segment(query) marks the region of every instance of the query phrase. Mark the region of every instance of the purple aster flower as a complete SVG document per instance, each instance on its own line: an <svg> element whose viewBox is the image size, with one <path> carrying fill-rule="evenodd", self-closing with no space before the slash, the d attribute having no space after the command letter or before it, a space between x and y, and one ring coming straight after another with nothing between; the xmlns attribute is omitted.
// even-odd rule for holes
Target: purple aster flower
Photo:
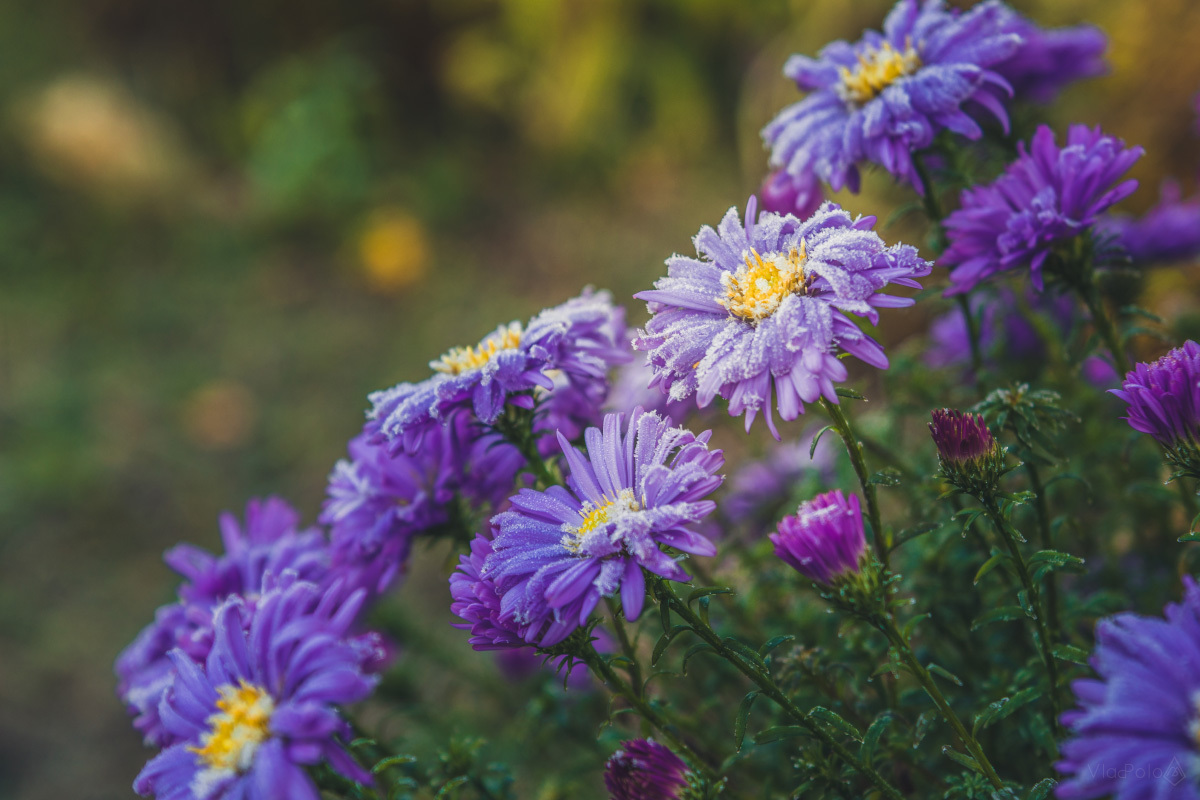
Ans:
<svg viewBox="0 0 1200 800"><path fill-rule="evenodd" d="M1007 131L1008 119L1002 99L1012 94L1009 84L993 67L1013 56L1022 40L1001 26L1009 10L999 2L985 2L964 13L946 9L940 0L900 0L886 19L882 34L868 30L856 44L838 40L825 47L816 59L794 54L785 65L784 73L809 95L780 112L761 132L771 151L771 166L785 169L798 183L813 173L837 190L859 191L859 164L868 161L882 166L898 180L911 183L920 194L924 189L911 155L930 146L943 129L976 140L983 134L975 118L981 111L997 119Z"/></svg>
<svg viewBox="0 0 1200 800"><path fill-rule="evenodd" d="M179 649L170 654L177 674L172 687L163 700L163 719L174 743L150 761L137 777L133 787L140 794L159 798L209 800L240 798L259 800L278 797L318 799L319 792L304 768L324 762L349 779L370 784L370 775L356 764L345 748L352 732L338 708L362 700L370 694L376 680L362 673L359 651L347 641L347 633L365 598L360 590L345 600L339 587L323 592L315 584L287 579L262 597L252 612L236 598L222 605L216 616L214 645L204 662L195 661Z"/></svg>
<svg viewBox="0 0 1200 800"><path fill-rule="evenodd" d="M813 430L801 434L796 441L775 445L765 458L745 463L730 479L729 491L721 505L722 511L731 522L740 523L762 518L767 514L773 520L778 509L792 498L793 493L806 476L831 478L836 461L836 450L829 441L822 439L811 457L810 446Z"/></svg>
<svg viewBox="0 0 1200 800"><path fill-rule="evenodd" d="M429 433L414 453L394 452L366 430L348 444L350 459L337 462L329 478L328 495L319 521L330 526L335 567L374 595L384 592L404 569L413 538L451 524L460 501L469 508L499 505L507 496L524 461L519 452L495 434L483 434L465 412L459 412Z"/></svg>
<svg viewBox="0 0 1200 800"><path fill-rule="evenodd" d="M318 529L298 530L300 516L281 498L272 497L262 500L252 499L247 503L244 526L229 512L219 518L225 552L219 556L192 545L179 545L166 553L165 562L186 579L178 591L181 602L159 608L154 621L119 656L114 667L118 677L118 692L134 718L134 724L149 744L164 745L165 730L159 717L159 699L170 682L173 669L167 653L178 647L195 659L205 659L213 643L213 613L229 596L244 597L251 603L285 573L317 583L328 581L330 566L329 543Z"/></svg>
<svg viewBox="0 0 1200 800"><path fill-rule="evenodd" d="M1118 800L1149 798L1200 798L1194 778L1200 732L1200 588L1190 576L1184 576L1184 602L1165 606L1165 619L1125 613L1104 619L1096 627L1096 647L1089 661L1098 677L1076 680L1071 684L1079 707L1061 716L1071 736L1061 747L1062 760L1055 767L1067 776L1055 791L1058 798L1074 800L1112 796Z"/></svg>
<svg viewBox="0 0 1200 800"><path fill-rule="evenodd" d="M1129 405L1126 419L1135 430L1150 435L1167 449L1168 455L1178 468L1195 470L1200 461L1200 357L1200 345L1188 340L1184 345L1171 351L1152 364L1140 363L1126 375L1122 388L1110 391Z"/></svg>
<svg viewBox="0 0 1200 800"><path fill-rule="evenodd" d="M1112 237L1118 245L1136 265L1151 265L1186 261L1200 256L1200 197L1182 201L1179 185L1171 180L1163 184L1159 204L1141 218L1115 215L1104 217L1097 221L1097 228L1101 233Z"/></svg>
<svg viewBox="0 0 1200 800"><path fill-rule="evenodd" d="M680 800L688 787L690 770L685 762L667 747L651 739L639 739L622 742L621 749L612 755L606 765L605 785L611 796L611 800Z"/></svg>
<svg viewBox="0 0 1200 800"><path fill-rule="evenodd" d="M716 231L705 225L694 240L699 259L676 255L667 260L668 276L655 282L655 290L638 293L654 315L633 344L645 352L656 373L655 383L666 389L673 400L684 400L695 394L700 407L707 407L717 395L728 399L730 415L745 415L747 431L759 410L765 409L768 427L778 439L771 409L772 390L777 397L777 407L784 421L794 419L820 397L838 403L834 385L848 376L839 355L844 351L879 369L889 366L881 346L846 316L852 313L878 323L878 309L912 306L913 299L880 293L890 283L919 288L916 278L929 274L931 267L910 245L887 247L872 229L875 217L854 218L830 201L808 220L768 213L756 217L756 200L750 198L744 228L735 209L730 209Z"/></svg>
<svg viewBox="0 0 1200 800"><path fill-rule="evenodd" d="M1076 124L1069 129L1066 145L1059 147L1050 128L1040 125L1028 150L1021 143L1018 158L991 184L972 187L961 192L961 207L946 218L945 229L950 244L939 262L951 268L949 295L965 293L997 273L1028 265L1033 284L1041 292L1043 284L1042 266L1057 246L1087 232L1101 213L1137 189L1136 179L1120 180L1144 151L1139 147L1128 148L1119 140L1102 134L1100 129Z"/></svg>
<svg viewBox="0 0 1200 800"><path fill-rule="evenodd" d="M759 194L763 210L783 215L790 214L802 219L812 216L824 201L824 197L819 180L810 170L798 176L789 174L786 170L778 169L769 175L762 185Z"/></svg>
<svg viewBox="0 0 1200 800"><path fill-rule="evenodd" d="M722 451L708 449L709 431L697 436L639 408L629 415L607 414L602 429L588 428L586 457L560 437L569 472L568 488L553 486L544 492L525 489L511 499L512 508L492 519L497 533L481 574L501 593L500 623L519 632L527 641L548 647L561 641L585 621L601 598L620 594L625 616L634 621L641 613L645 595L644 569L669 580L685 581L689 578L675 558L660 548L664 545L685 554L708 556L716 554L711 542L690 529L715 509L715 503L705 499L723 480L715 473L723 463Z"/></svg>
<svg viewBox="0 0 1200 800"><path fill-rule="evenodd" d="M572 382L604 381L611 366L629 359L620 337L624 331L623 309L613 306L609 293L587 290L580 296L538 314L525 327L516 322L501 326L474 347L457 347L430 364L435 374L419 384L404 383L370 395L369 429L390 441L394 449L402 447L411 453L434 423L445 421L455 409L470 408L478 420L490 426L499 416L507 404L532 409L536 403L535 390L554 391L555 383L551 372L561 372Z"/></svg>
<svg viewBox="0 0 1200 800"><path fill-rule="evenodd" d="M842 579L859 573L867 552L863 522L858 496L851 494L848 498L839 489L816 496L810 501L801 504L796 514L786 517L779 522L777 531L768 537L774 545L777 557L812 581L829 586Z"/></svg>
<svg viewBox="0 0 1200 800"><path fill-rule="evenodd" d="M1015 97L1024 98L1039 104L1049 103L1067 85L1076 81L1103 75L1108 70L1104 56L1108 39L1101 30L1091 25L1083 25L1054 29L1043 29L1027 18L1009 9L1003 27L1004 31L1021 37L1021 45L1012 56L994 65L992 69L1011 85Z"/></svg>

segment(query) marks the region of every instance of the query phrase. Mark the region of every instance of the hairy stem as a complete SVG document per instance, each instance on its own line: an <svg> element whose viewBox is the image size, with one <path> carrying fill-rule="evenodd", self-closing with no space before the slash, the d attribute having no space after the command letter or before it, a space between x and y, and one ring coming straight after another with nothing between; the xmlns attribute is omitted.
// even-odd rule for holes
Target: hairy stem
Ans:
<svg viewBox="0 0 1200 800"><path fill-rule="evenodd" d="M1005 543L1015 566L1029 606L1033 611L1037 644L1046 668L1050 687L1050 716L1048 722L1056 737L1061 734L1058 718L1061 712L1058 691L1057 665L1052 652L1053 644L1047 624L1047 617L1037 584L1032 579L1028 566L1018 544L1018 534L1002 513L992 497L979 498L989 519Z"/></svg>
<svg viewBox="0 0 1200 800"><path fill-rule="evenodd" d="M858 440L848 420L840 406L822 397L821 403L829 416L835 429L843 440L862 491L867 508L868 519L872 529L873 538L879 560L886 568L891 542L886 542L877 501L875 484L871 482L866 467L862 442Z"/></svg>
<svg viewBox="0 0 1200 800"><path fill-rule="evenodd" d="M891 614L874 618L873 623L889 640L905 664L916 678L935 705L940 713L975 760L984 775L997 790L1003 790L1003 783L983 751L981 745L967 729L938 687L928 669L922 664L913 651L907 638L896 625Z"/></svg>
<svg viewBox="0 0 1200 800"><path fill-rule="evenodd" d="M1031 488L1036 494L1035 504L1040 544L1043 549L1052 550L1053 546L1051 525L1044 485L1041 480L1039 471L1035 463L1027 461L1025 465L1030 479ZM1052 573L1046 578L1046 593L1047 623L1055 640L1062 639L1058 605L1058 584L1056 575Z"/></svg>
<svg viewBox="0 0 1200 800"><path fill-rule="evenodd" d="M622 612L614 598L610 597L605 599L613 620L613 626L615 630L624 655L631 662L628 671L633 690L640 696L643 694L642 672L636 649L628 634L624 621Z"/></svg>
<svg viewBox="0 0 1200 800"><path fill-rule="evenodd" d="M1090 278L1077 287L1082 299L1087 306L1093 322L1113 357L1116 366L1122 376L1130 370L1128 359L1115 327L1107 311L1093 279Z"/></svg>
<svg viewBox="0 0 1200 800"><path fill-rule="evenodd" d="M671 609L688 623L689 627L722 658L731 664L759 687L760 692L778 705L794 722L828 747L843 761L872 782L884 795L892 800L900 800L903 796L875 770L808 717L781 689L770 674L746 661L743 657L733 651L717 633L685 602L679 598L668 584L660 578L655 577L652 584L658 597L666 599Z"/></svg>
<svg viewBox="0 0 1200 800"><path fill-rule="evenodd" d="M672 746L679 753L685 756L693 767L712 783L717 782L717 777L708 760L702 757L679 736L664 716L638 692L633 689L612 667L606 659L596 651L593 644L589 643L576 654L598 678L608 685L613 692L627 701L645 721L655 728Z"/></svg>

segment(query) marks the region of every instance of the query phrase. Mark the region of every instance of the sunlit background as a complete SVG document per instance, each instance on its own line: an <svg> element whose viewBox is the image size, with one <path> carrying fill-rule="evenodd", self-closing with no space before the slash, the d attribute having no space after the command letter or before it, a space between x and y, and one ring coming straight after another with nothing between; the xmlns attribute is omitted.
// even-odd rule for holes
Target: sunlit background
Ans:
<svg viewBox="0 0 1200 800"><path fill-rule="evenodd" d="M624 299L662 273L662 260L758 186L767 161L756 132L796 92L779 73L785 57L880 24L888 3L839 0L760 2L717 0L428 0L185 2L43 0L0 4L0 454L0 798L124 797L146 754L113 693L112 658L171 594L174 580L159 557L180 539L217 546L216 514L258 494L281 493L314 519L328 471L360 424L367 391L421 375L429 358L595 284ZM1069 89L1054 118L1095 123L1147 149L1130 211L1153 205L1161 178L1174 175L1191 194L1199 161L1192 97L1200 88L1200 5L1188 0L1015 3L1043 24L1095 21L1111 36L1111 76ZM419 557L403 593L416 621L456 659L477 658L449 628L443 551ZM1154 275L1147 304L1175 317L1194 307L1195 276L1175 270ZM841 198L852 211L886 216L906 195L875 173L860 196ZM927 318L914 310L881 335L890 342L917 331ZM414 687L414 696L438 697L457 690L442 683Z"/></svg>

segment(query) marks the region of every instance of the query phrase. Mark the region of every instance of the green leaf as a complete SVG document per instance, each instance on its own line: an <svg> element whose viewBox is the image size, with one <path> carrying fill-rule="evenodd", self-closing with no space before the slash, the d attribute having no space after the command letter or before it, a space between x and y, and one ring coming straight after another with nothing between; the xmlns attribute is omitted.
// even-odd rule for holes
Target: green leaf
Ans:
<svg viewBox="0 0 1200 800"><path fill-rule="evenodd" d="M903 634L906 640L910 638L917 625L921 622L931 617L931 613L924 613L915 616L906 623L903 628Z"/></svg>
<svg viewBox="0 0 1200 800"><path fill-rule="evenodd" d="M991 724L995 717L1010 701L1010 697L1004 697L991 703L982 711L977 715L972 728L972 736L975 736L980 728Z"/></svg>
<svg viewBox="0 0 1200 800"><path fill-rule="evenodd" d="M840 386L835 389L837 396L850 399L861 400L866 400L865 396L855 390Z"/></svg>
<svg viewBox="0 0 1200 800"><path fill-rule="evenodd" d="M868 483L890 487L899 485L901 482L901 473L895 467L888 467L877 472L868 479Z"/></svg>
<svg viewBox="0 0 1200 800"><path fill-rule="evenodd" d="M1030 687L1017 692L1009 698L1007 703L996 713L992 722L998 722L1012 715L1015 711L1042 696L1042 689L1039 687Z"/></svg>
<svg viewBox="0 0 1200 800"><path fill-rule="evenodd" d="M942 753L957 763L974 771L982 774L982 770L974 758L954 750L951 745L945 745L942 749Z"/></svg>
<svg viewBox="0 0 1200 800"><path fill-rule="evenodd" d="M689 606L697 600L702 598L720 594L736 594L736 590L729 587L707 587L695 589L689 593L687 600Z"/></svg>
<svg viewBox="0 0 1200 800"><path fill-rule="evenodd" d="M763 672L765 674L769 674L769 668L757 651L733 637L725 637L722 641L725 646L744 661Z"/></svg>
<svg viewBox="0 0 1200 800"><path fill-rule="evenodd" d="M1011 606L1003 606L987 611L982 614L972 623L971 630L974 631L995 622L1019 620L1023 620L1026 616L1022 608L1009 605Z"/></svg>
<svg viewBox="0 0 1200 800"><path fill-rule="evenodd" d="M1044 563L1053 565L1057 567L1076 566L1081 567L1085 562L1082 558L1063 552L1051 550L1042 550L1037 552L1030 557L1029 562L1031 566L1039 565Z"/></svg>
<svg viewBox="0 0 1200 800"><path fill-rule="evenodd" d="M938 529L942 526L942 522L933 522L929 523L925 523L904 529L897 534L893 547L898 547L925 534Z"/></svg>
<svg viewBox="0 0 1200 800"><path fill-rule="evenodd" d="M979 569L975 575L973 582L977 586L980 580L997 566L1005 561L1010 560L1010 556L1004 553L996 553L989 558Z"/></svg>
<svg viewBox="0 0 1200 800"><path fill-rule="evenodd" d="M885 711L872 722L863 738L859 753L860 759L869 764L887 727L891 724L893 717L891 712Z"/></svg>
<svg viewBox="0 0 1200 800"><path fill-rule="evenodd" d="M806 735L808 733L803 727L792 725L776 726L765 729L759 732L755 737L755 745L761 745L772 742Z"/></svg>
<svg viewBox="0 0 1200 800"><path fill-rule="evenodd" d="M1135 305L1126 305L1119 308L1119 314L1123 316L1139 316L1165 326L1167 322L1161 317L1146 309Z"/></svg>
<svg viewBox="0 0 1200 800"><path fill-rule="evenodd" d="M850 723L835 712L822 706L816 706L807 714L808 718L816 721L834 732L838 732L859 741L863 738L862 734Z"/></svg>
<svg viewBox="0 0 1200 800"><path fill-rule="evenodd" d="M1062 644L1054 647L1052 653L1054 657L1067 662L1083 665L1087 665L1089 653L1081 648L1067 644Z"/></svg>
<svg viewBox="0 0 1200 800"><path fill-rule="evenodd" d="M939 665L935 663L930 663L927 668L931 672L949 680L961 688L963 685L962 681L955 675Z"/></svg>
<svg viewBox="0 0 1200 800"><path fill-rule="evenodd" d="M781 635L772 638L762 645L758 652L760 656L764 658L770 654L776 648L787 642L795 639L795 635Z"/></svg>
<svg viewBox="0 0 1200 800"><path fill-rule="evenodd" d="M461 775L450 779L444 784L438 792L435 797L440 798L448 797L450 793L464 785L469 781L469 776Z"/></svg>
<svg viewBox="0 0 1200 800"><path fill-rule="evenodd" d="M692 629L685 625L677 625L672 627L662 635L656 644L653 651L650 663L652 667L656 665L666 650L671 641L681 633Z"/></svg>
<svg viewBox="0 0 1200 800"><path fill-rule="evenodd" d="M394 755L383 759L376 763L371 769L372 774L378 774L383 771L392 767L408 764L416 763L417 759L411 755Z"/></svg>
<svg viewBox="0 0 1200 800"><path fill-rule="evenodd" d="M924 738L937 717L937 713L933 708L921 713L913 727L914 730L912 748L916 749Z"/></svg>
<svg viewBox="0 0 1200 800"><path fill-rule="evenodd" d="M694 656L704 652L715 652L714 648L709 644L705 642L699 642L691 646L685 653L681 666L682 674L687 675L687 665L690 659Z"/></svg>
<svg viewBox="0 0 1200 800"><path fill-rule="evenodd" d="M1033 786L1030 791L1026 796L1025 800L1043 800L1048 797L1052 789L1057 786L1057 781L1051 778L1045 778Z"/></svg>
<svg viewBox="0 0 1200 800"><path fill-rule="evenodd" d="M831 430L835 430L835 426L831 425L827 425L822 428L814 435L810 448L810 454L809 452L810 459L814 457L815 451L822 436L827 432Z"/></svg>
<svg viewBox="0 0 1200 800"><path fill-rule="evenodd" d="M745 695L740 704L735 720L734 727L735 745L736 749L741 751L747 727L749 715L754 702L760 692L752 691Z"/></svg>

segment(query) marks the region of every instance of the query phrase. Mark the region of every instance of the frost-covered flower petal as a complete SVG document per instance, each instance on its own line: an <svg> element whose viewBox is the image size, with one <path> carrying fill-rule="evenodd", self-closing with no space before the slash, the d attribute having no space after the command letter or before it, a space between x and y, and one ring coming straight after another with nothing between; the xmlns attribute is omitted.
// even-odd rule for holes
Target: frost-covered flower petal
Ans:
<svg viewBox="0 0 1200 800"><path fill-rule="evenodd" d="M705 498L721 483L722 452L707 448L708 434L696 435L640 408L629 414L607 414L602 428L590 428L585 432L586 455L560 438L569 473L567 489L556 485L544 492L525 489L511 499L511 508L492 519L496 534L481 569L466 561L459 568L470 588L460 585L454 590L467 606L479 605L469 616L456 612L471 624L476 647L490 637L500 643L506 630L541 646L553 646L583 624L601 598L620 595L627 619L639 617L645 594L644 569L670 580L687 581L687 573L661 546L694 555L714 555L714 545L692 528L714 510L715 504ZM487 583L499 598L499 615L494 615Z"/></svg>
<svg viewBox="0 0 1200 800"><path fill-rule="evenodd" d="M931 266L909 245L886 246L872 228L874 217L853 218L833 202L826 202L809 220L769 213L756 216L756 200L748 202L745 227L734 209L730 209L716 230L704 226L694 240L699 259L676 255L667 260L668 276L635 297L646 300L653 316L634 341L635 348L645 351L656 374L654 383L666 390L673 401L694 397L702 408L719 396L729 401L730 415L745 415L748 430L759 410L767 411L767 424L775 434L772 402L785 420L795 419L808 404L823 398L838 403L834 384L848 377L839 355L846 352L873 366L886 369L888 362L881 346L846 316L855 315L878 323L878 309L911 306L912 299L882 293L889 284L919 288L916 278L929 274Z"/></svg>

